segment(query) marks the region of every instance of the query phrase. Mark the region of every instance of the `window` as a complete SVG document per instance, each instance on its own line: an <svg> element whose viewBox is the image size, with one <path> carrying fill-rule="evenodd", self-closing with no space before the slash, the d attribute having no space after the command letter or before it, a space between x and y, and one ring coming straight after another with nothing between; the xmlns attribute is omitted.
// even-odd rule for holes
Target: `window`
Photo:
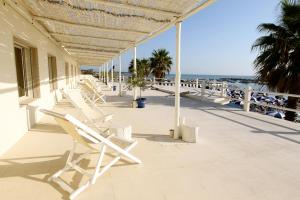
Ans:
<svg viewBox="0 0 300 200"><path fill-rule="evenodd" d="M15 59L16 69L17 82L18 88L18 94L20 99L20 103L21 103L26 100L39 97L39 74L37 58L37 49L35 48L30 47L18 41L15 41L14 46Z"/></svg>
<svg viewBox="0 0 300 200"><path fill-rule="evenodd" d="M65 73L66 85L69 85L69 65L66 61L65 66Z"/></svg>
<svg viewBox="0 0 300 200"><path fill-rule="evenodd" d="M74 69L72 64L71 66L71 78L72 86L74 83Z"/></svg>
<svg viewBox="0 0 300 200"><path fill-rule="evenodd" d="M57 88L57 70L56 57L52 56L49 55L48 58L48 63L49 79L50 91L56 90Z"/></svg>
<svg viewBox="0 0 300 200"><path fill-rule="evenodd" d="M72 64L71 66L71 74L72 80L74 77L74 69Z"/></svg>

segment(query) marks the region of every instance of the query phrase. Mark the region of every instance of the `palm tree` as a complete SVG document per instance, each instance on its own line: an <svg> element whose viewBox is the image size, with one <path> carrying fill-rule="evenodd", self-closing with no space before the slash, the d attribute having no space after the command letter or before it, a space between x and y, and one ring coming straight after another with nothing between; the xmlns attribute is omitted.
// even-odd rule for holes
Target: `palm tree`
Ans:
<svg viewBox="0 0 300 200"><path fill-rule="evenodd" d="M150 58L150 62L152 73L156 78L164 78L166 74L170 72L172 63L172 59L169 55L169 52L165 49L157 49L159 50L155 50L152 52L152 56Z"/></svg>
<svg viewBox="0 0 300 200"><path fill-rule="evenodd" d="M149 59L143 58L141 59L136 59L137 65L137 74L142 74L142 76L146 78L147 77L149 76L151 72L150 63ZM128 70L133 76L134 72L133 60L131 60Z"/></svg>
<svg viewBox="0 0 300 200"><path fill-rule="evenodd" d="M282 13L278 24L264 23L258 26L258 31L266 33L266 35L258 38L252 47L252 51L254 48L260 52L254 62L257 78L261 82L267 84L268 87L279 92L285 92L293 94L300 94L300 7L299 0L282 0L280 4L281 5ZM288 103L286 107L296 109L300 98L288 97ZM296 112L286 111L286 120L294 121L296 117Z"/></svg>

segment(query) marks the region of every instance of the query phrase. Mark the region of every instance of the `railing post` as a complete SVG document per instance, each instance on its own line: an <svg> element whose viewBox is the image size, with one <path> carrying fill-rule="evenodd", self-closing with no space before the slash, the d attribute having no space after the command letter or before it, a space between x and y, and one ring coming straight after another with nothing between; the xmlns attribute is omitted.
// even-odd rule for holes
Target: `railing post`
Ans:
<svg viewBox="0 0 300 200"><path fill-rule="evenodd" d="M196 80L196 88L198 88L199 82L198 77Z"/></svg>
<svg viewBox="0 0 300 200"><path fill-rule="evenodd" d="M112 88L111 88L113 92L114 80L114 63L112 58L111 63L111 84Z"/></svg>
<svg viewBox="0 0 300 200"><path fill-rule="evenodd" d="M106 63L106 80L105 78L106 81L107 86L109 81L108 66L108 63Z"/></svg>
<svg viewBox="0 0 300 200"><path fill-rule="evenodd" d="M226 93L226 82L222 82L221 89L221 97L225 97L226 96L225 91Z"/></svg>
<svg viewBox="0 0 300 200"><path fill-rule="evenodd" d="M133 61L134 73L135 77L137 77L137 61L136 63L137 57L137 50L135 45L133 48L133 55L134 53L133 57ZM134 87L133 90L133 99L134 101L137 100L137 87Z"/></svg>
<svg viewBox="0 0 300 200"><path fill-rule="evenodd" d="M252 90L250 86L247 88L246 88L244 92L245 92L244 99L244 111L248 112L250 111L250 107L251 93Z"/></svg>
<svg viewBox="0 0 300 200"><path fill-rule="evenodd" d="M153 85L155 85L156 81L155 77L153 77Z"/></svg>
<svg viewBox="0 0 300 200"><path fill-rule="evenodd" d="M121 57L121 53L119 56L119 81L118 79L119 83L119 96L122 96L122 87L121 72L122 68Z"/></svg>
<svg viewBox="0 0 300 200"><path fill-rule="evenodd" d="M201 83L201 97L203 98L205 96L206 84L205 80L204 79Z"/></svg>

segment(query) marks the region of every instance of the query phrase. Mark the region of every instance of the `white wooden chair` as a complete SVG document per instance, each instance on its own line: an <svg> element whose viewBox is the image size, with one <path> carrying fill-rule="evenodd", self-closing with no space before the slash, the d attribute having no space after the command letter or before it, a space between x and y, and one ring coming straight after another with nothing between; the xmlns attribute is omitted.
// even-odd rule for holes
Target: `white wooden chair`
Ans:
<svg viewBox="0 0 300 200"><path fill-rule="evenodd" d="M112 120L113 116L113 114L108 114L94 104L94 101L90 100L89 98L85 96L85 93L82 93L80 89L71 89L67 90L64 90L63 93L67 100L71 102L71 103L74 107L82 112L82 113L90 122L95 123L96 121L100 121L105 122Z"/></svg>
<svg viewBox="0 0 300 200"><path fill-rule="evenodd" d="M86 119L88 123L92 123L95 127L108 134L113 133L118 137L122 138L123 139L131 140L132 131L132 127L130 125L119 122L113 122L113 115L104 113L99 107L95 106L94 102L93 102L88 99L85 99L90 102L87 104L80 91L81 90L75 89L71 89L73 90L68 90L64 91L64 93L66 97L74 106L74 107L78 109L85 118Z"/></svg>
<svg viewBox="0 0 300 200"><path fill-rule="evenodd" d="M80 83L80 87L85 95L85 97L89 99L89 101L93 102L94 103L98 103L96 102L102 103L106 103L105 96L100 90L98 90L91 85L90 82L85 79L84 81Z"/></svg>
<svg viewBox="0 0 300 200"><path fill-rule="evenodd" d="M126 144L126 147L122 147L118 145L113 142L113 135L108 136L104 136L94 130L81 122L79 120L68 114L64 115L59 113L43 109L40 110L40 111L55 118L58 124L72 137L73 141L73 147L69 154L64 167L49 178L49 181L52 181L56 183L63 189L70 193L69 199L73 199L91 185L95 183L97 178L104 174L105 172L122 158L125 158L135 163L141 164L141 160L129 153L132 148L137 145L137 141L121 141ZM83 175L89 177L87 182L75 189L73 188L60 177L69 170L74 170ZM79 166L80 161L91 155L93 152L93 154L98 153L96 166L94 168L92 173L83 168ZM108 147L116 153L114 159L109 162L109 163L102 167L101 166L105 154ZM83 146L87 151L76 158L74 158L75 151L78 146ZM116 137L116 139L120 141L120 139Z"/></svg>

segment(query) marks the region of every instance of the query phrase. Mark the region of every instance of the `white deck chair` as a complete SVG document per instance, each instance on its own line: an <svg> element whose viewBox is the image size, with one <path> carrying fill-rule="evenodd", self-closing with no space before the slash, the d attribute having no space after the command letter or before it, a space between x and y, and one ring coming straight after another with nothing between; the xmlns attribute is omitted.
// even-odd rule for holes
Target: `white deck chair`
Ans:
<svg viewBox="0 0 300 200"><path fill-rule="evenodd" d="M84 98L84 96L79 89L71 89L69 90L63 91L64 96L69 100L74 107L81 111L81 112L90 122L94 123L98 121L106 122L112 120L113 116L113 114L107 114L98 107L93 104L95 103L88 98ZM90 105L86 103L87 100L90 104Z"/></svg>
<svg viewBox="0 0 300 200"><path fill-rule="evenodd" d="M80 87L85 95L85 97L89 99L89 101L93 102L94 103L98 103L96 102L102 103L106 103L105 96L100 90L98 90L91 85L87 80L84 80L84 81L80 83Z"/></svg>
<svg viewBox="0 0 300 200"><path fill-rule="evenodd" d="M72 116L68 114L64 115L59 113L43 109L40 110L40 111L55 118L58 124L72 137L73 141L73 147L69 154L64 167L49 178L49 181L53 181L59 185L63 189L70 193L69 199L73 199L76 197L88 187L92 184L95 184L97 178L104 174L107 170L120 160L122 156L123 157L129 160L139 164L141 163L141 160L129 153L132 148L137 145L137 141L127 142L129 141L120 141L126 144L125 149L113 142L113 136L104 137L100 134L78 120ZM61 178L62 174L70 170L74 170L83 175L89 177L88 181L75 190ZM92 173L83 168L78 165L80 161L84 159L93 153L98 152L97 158L97 162L95 167ZM116 152L115 158L103 167L101 169L101 165L107 148L109 148ZM76 148L80 145L84 147L88 150L75 159L74 155ZM119 141L121 139L115 138Z"/></svg>
<svg viewBox="0 0 300 200"><path fill-rule="evenodd" d="M105 85L101 85L100 82L96 82L98 81L93 78L88 78L83 80L87 82L94 87L97 91L102 92L103 86Z"/></svg>
<svg viewBox="0 0 300 200"><path fill-rule="evenodd" d="M93 104L91 101L88 105L80 93L80 90L72 89L74 90L69 90L65 91L65 95L67 98L74 106L76 108L80 111L88 122L93 124L95 127L108 134L114 133L117 136L123 139L131 140L132 130L132 129L131 125L121 123L121 122L116 123L112 121L114 115L110 114L106 114L98 107Z"/></svg>

